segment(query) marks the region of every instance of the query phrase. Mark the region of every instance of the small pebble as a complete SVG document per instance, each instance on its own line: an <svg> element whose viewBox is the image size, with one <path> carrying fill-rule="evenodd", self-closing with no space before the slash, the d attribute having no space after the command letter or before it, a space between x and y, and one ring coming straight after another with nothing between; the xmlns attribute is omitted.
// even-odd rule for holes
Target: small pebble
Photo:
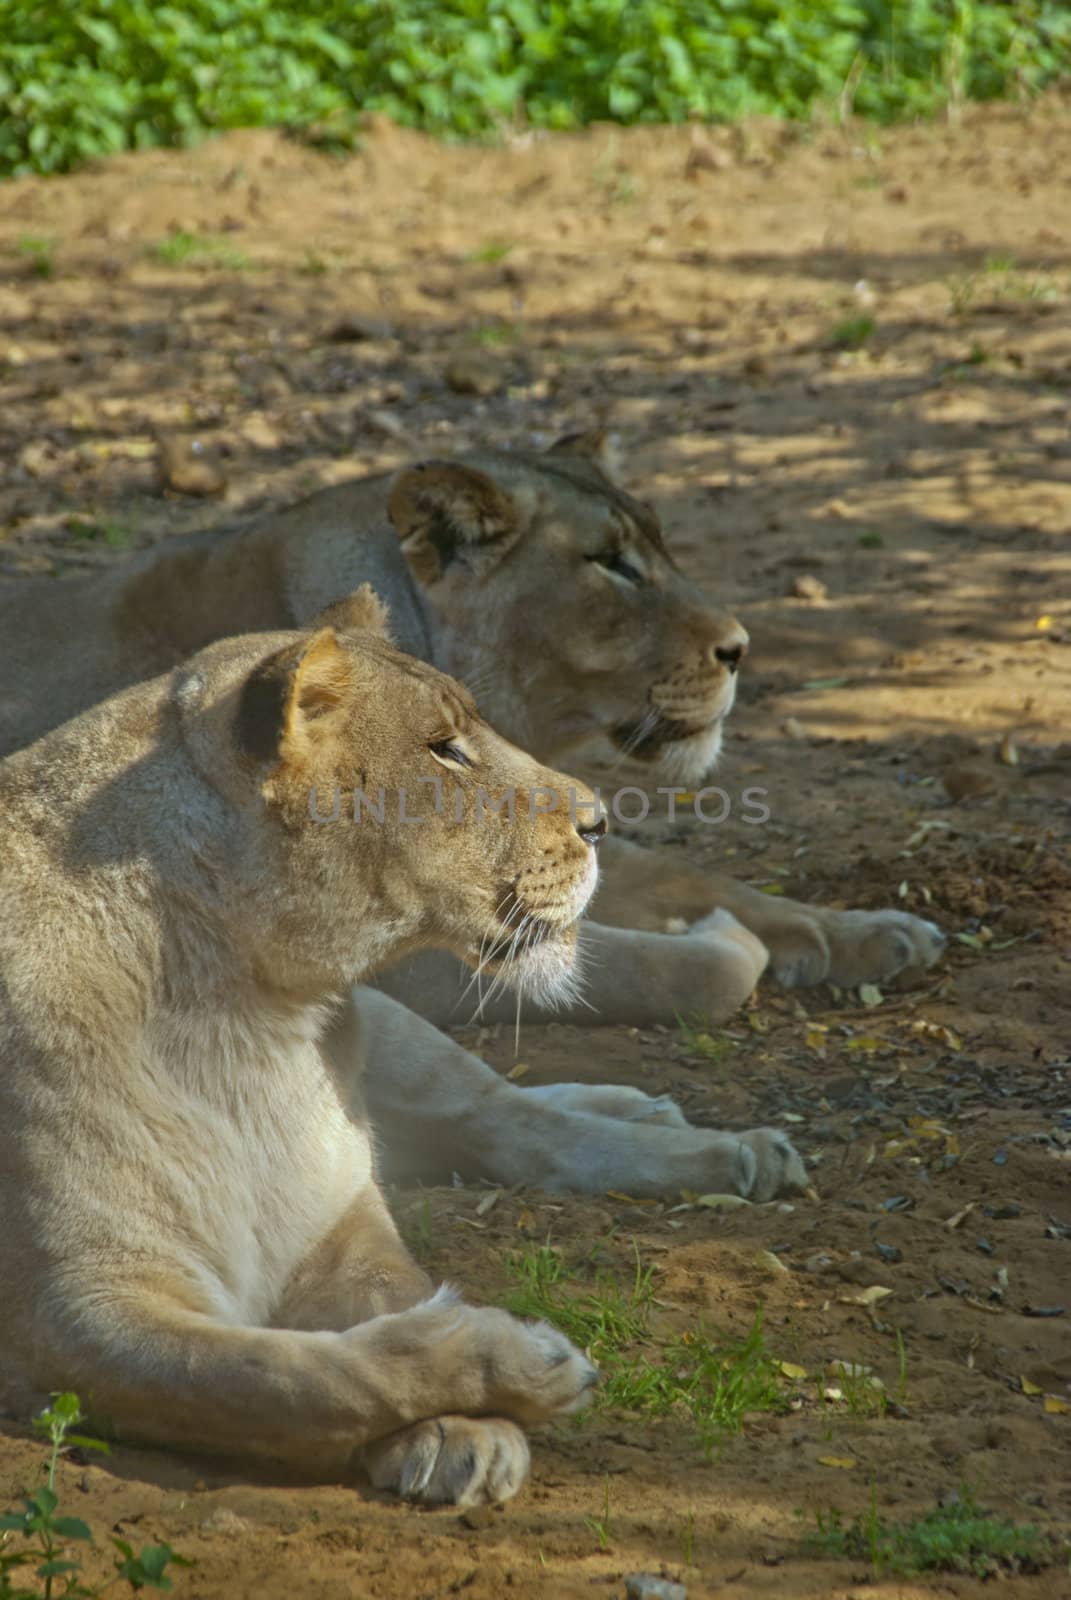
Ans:
<svg viewBox="0 0 1071 1600"><path fill-rule="evenodd" d="M687 1600L687 1590L682 1584L649 1574L640 1573L627 1576L625 1581L627 1600Z"/></svg>
<svg viewBox="0 0 1071 1600"><path fill-rule="evenodd" d="M818 602L824 601L828 596L827 586L811 573L803 573L795 576L791 579L788 592L791 597Z"/></svg>

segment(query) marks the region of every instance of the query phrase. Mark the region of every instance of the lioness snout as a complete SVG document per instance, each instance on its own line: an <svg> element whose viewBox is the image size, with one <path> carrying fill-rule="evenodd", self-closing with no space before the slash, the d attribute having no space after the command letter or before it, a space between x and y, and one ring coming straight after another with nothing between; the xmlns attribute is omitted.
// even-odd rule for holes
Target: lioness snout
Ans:
<svg viewBox="0 0 1071 1600"><path fill-rule="evenodd" d="M713 659L727 667L730 674L735 674L747 653L749 642L747 631L733 619L727 626L722 637L712 646L711 653Z"/></svg>
<svg viewBox="0 0 1071 1600"><path fill-rule="evenodd" d="M584 843L592 847L597 847L607 832L607 824L605 814L601 814L597 820L592 823L580 823L579 821L575 824L577 833Z"/></svg>

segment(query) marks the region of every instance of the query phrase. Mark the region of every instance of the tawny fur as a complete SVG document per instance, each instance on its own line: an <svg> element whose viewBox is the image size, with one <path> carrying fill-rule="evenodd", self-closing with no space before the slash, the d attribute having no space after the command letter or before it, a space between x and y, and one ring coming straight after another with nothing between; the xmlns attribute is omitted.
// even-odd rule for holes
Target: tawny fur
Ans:
<svg viewBox="0 0 1071 1600"><path fill-rule="evenodd" d="M355 1012L338 1004L350 987L397 953L434 943L473 964L510 935L506 898L540 933L531 951L519 917L515 980L560 983L573 963L576 922L594 886L597 825L573 820L567 805L477 821L478 792L588 792L515 749L486 725L461 685L398 652L382 637L380 605L367 594L332 612L331 625L306 634L251 635L211 645L173 672L121 693L0 764L0 876L5 912L0 928L0 1275L7 1303L0 1324L0 1397L22 1410L49 1389L76 1388L91 1412L127 1436L275 1460L322 1477L365 1463L375 1481L421 1499L463 1501L514 1493L528 1469L522 1426L580 1406L595 1376L587 1360L554 1330L437 1295L400 1241L379 1191L361 1087L362 1040ZM317 823L309 812L309 791L360 786L386 794L385 821ZM416 826L399 821L397 798L442 779L451 802Z"/></svg>
<svg viewBox="0 0 1071 1600"><path fill-rule="evenodd" d="M611 483L585 439L569 439L544 454L479 450L455 462L432 461L332 488L241 530L175 541L86 581L31 581L12 586L0 602L0 749L14 747L116 688L164 669L225 632L298 625L366 580L388 601L399 643L467 681L496 727L549 760L594 737L643 762L654 781L695 786L717 757L746 636L736 619L710 601L675 568L652 510ZM503 1085L485 1065L414 1015L442 1024L472 1015L467 974L447 956L410 959L381 978L382 995L359 995L369 1041L369 1097L388 1152L408 1171L464 1173L571 1188L630 1187L653 1194L685 1187L731 1187L762 1199L788 1180L785 1161L758 1139L759 1155L736 1138L594 1113L581 1086L572 1104L543 1105L520 1085ZM695 1012L723 1021L746 999L767 965L785 983L883 981L904 967L933 961L942 943L933 925L900 912L838 912L771 897L726 876L668 864L663 856L609 839L595 921L581 930L585 988L554 1013L572 1022L668 1022ZM514 1000L501 990L484 1005L484 1017L512 1020ZM549 1009L529 1001L525 1015L547 1016Z"/></svg>

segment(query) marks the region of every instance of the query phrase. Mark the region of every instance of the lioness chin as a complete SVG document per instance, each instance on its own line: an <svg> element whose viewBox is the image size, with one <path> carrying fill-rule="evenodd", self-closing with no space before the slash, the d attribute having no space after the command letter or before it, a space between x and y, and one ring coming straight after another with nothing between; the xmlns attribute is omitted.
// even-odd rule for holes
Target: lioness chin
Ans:
<svg viewBox="0 0 1071 1600"><path fill-rule="evenodd" d="M123 692L0 764L2 922L0 926L0 1279L6 1290L0 1337L0 1394L20 1409L47 1390L72 1387L123 1435L272 1459L322 1477L363 1462L376 1483L426 1501L502 1500L524 1481L529 1455L521 1427L580 1407L596 1379L592 1365L555 1330L435 1292L400 1241L380 1193L361 1093L359 1036L328 1026L341 994L384 961L429 943L552 992L568 980L604 823L591 794L515 749L487 726L460 684L396 651L382 635L380 604L366 591L311 634L248 635L209 646L171 674ZM382 813L317 822L319 799L330 792L383 795ZM432 791L449 796L410 825L405 799ZM522 797L568 790L574 805L525 806Z"/></svg>

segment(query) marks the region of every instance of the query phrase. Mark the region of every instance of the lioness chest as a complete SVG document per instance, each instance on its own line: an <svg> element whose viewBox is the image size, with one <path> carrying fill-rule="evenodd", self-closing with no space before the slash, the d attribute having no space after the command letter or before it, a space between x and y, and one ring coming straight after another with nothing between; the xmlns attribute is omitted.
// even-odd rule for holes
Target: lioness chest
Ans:
<svg viewBox="0 0 1071 1600"><path fill-rule="evenodd" d="M182 1284L182 1299L206 1314L233 1324L270 1324L296 1271L355 1204L373 1179L369 1131L342 1101L314 1042L273 1049L252 1041L244 1051L202 1036L201 1050L162 1050L159 1033L148 1048L87 1083L68 1084L67 1114L76 1098L79 1140L73 1148L62 1136L63 1123L46 1115L31 1135L33 1181L51 1235L49 1252L56 1265L86 1255L124 1276Z"/></svg>

